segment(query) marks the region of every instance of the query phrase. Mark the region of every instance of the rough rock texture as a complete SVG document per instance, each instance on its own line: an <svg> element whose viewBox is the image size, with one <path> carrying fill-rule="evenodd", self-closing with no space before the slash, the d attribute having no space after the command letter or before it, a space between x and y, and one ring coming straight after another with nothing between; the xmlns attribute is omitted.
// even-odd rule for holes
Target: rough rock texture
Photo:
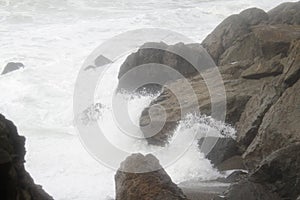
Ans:
<svg viewBox="0 0 300 200"><path fill-rule="evenodd" d="M21 68L24 68L24 65L22 63L16 62L17 63L13 62L9 62L5 67L3 71L2 70L2 75L10 72L13 71L17 70Z"/></svg>
<svg viewBox="0 0 300 200"><path fill-rule="evenodd" d="M120 167L115 176L116 194L116 200L158 200L162 199L167 200L187 200L187 197L183 193L181 189L177 187L177 185L173 183L171 179L165 171L160 165L159 162L153 155L149 154L145 156L141 154L132 154L123 162L122 162ZM138 173L130 173L127 171L135 171ZM152 172L140 173L144 171L150 171ZM155 172L150 170L155 169Z"/></svg>
<svg viewBox="0 0 300 200"><path fill-rule="evenodd" d="M140 47L138 51L129 55L121 67L118 75L119 81L118 88L119 90L124 89L128 91L134 90L137 83L142 83L148 80L152 82L145 86L146 88L153 87L152 81L158 82L159 87L156 89L160 89L162 85L169 81L173 81L181 77L188 77L199 72L197 70L202 70L206 69L214 64L210 57L202 47L200 44L186 44L180 43L173 45L168 45L162 42L160 43L147 43ZM169 69L163 68L162 64L169 67ZM176 70L179 74L174 74Z"/></svg>
<svg viewBox="0 0 300 200"><path fill-rule="evenodd" d="M24 148L25 138L18 135L17 130L13 123L0 114L0 178L0 185L0 199L3 200L52 200L53 198L48 195L39 185L35 185L33 180L27 172L25 171L24 166L25 146Z"/></svg>
<svg viewBox="0 0 300 200"><path fill-rule="evenodd" d="M300 125L299 121L300 117L300 95L298 94L300 89L300 79L294 85L286 90L275 104L274 103L265 115L261 124L258 131L257 135L244 154L244 156L247 162L246 163L250 168L256 165L268 155L274 151L294 142L300 141L300 133L299 135Z"/></svg>
<svg viewBox="0 0 300 200"><path fill-rule="evenodd" d="M217 142L216 143L206 156L206 158L208 158L214 166L218 166L219 165L223 162L232 157L237 155L241 155L241 153L239 150L238 144L237 143L234 139L230 138L218 138ZM198 143L200 149L205 148L203 145L202 147L204 139L209 141L210 140L215 141L216 138L208 137L204 138L201 138Z"/></svg>

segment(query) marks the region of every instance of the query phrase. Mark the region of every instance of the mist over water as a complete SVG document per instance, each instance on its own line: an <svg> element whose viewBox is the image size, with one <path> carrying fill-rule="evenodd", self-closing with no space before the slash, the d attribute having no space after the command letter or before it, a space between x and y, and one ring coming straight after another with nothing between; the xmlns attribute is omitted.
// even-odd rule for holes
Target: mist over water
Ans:
<svg viewBox="0 0 300 200"><path fill-rule="evenodd" d="M109 199L114 197L114 171L102 166L89 155L81 144L73 125L73 96L74 86L77 74L86 57L101 43L113 36L126 31L141 28L158 27L175 31L187 36L196 42L201 42L225 17L250 7L258 7L267 10L279 4L285 0L187 0L182 1L172 0L159 1L155 0L146 1L138 0L134 1L126 0L85 0L75 1L47 0L43 1L31 0L0 0L0 72L7 62L19 61L24 64L25 68L0 77L0 89L1 93L0 112L15 123L18 128L20 134L26 136L26 168L34 178L36 183L41 185L56 199L66 200ZM125 137L120 137L117 127L113 123L111 112L110 97L117 83L117 73L121 60L105 75L103 87L99 84L98 92L95 99L105 105L98 120L90 123L100 123L107 134L112 143L133 152L137 151L148 152L156 151L158 147L147 146L145 142L137 142ZM211 165L198 150L197 144L191 144L191 148L175 163L166 169L176 183L197 177L205 181L221 176ZM176 132L183 134L182 143L172 143L167 147L172 152L190 138L192 132L209 129L211 134L219 134L219 128L225 126L212 120L207 124L202 119L191 115L182 121L177 128ZM138 124L139 115L144 107L148 105L154 96L132 96L130 103L130 118ZM229 134L234 134L234 130L227 126ZM170 155L159 155L161 159ZM127 94L123 98L129 98Z"/></svg>

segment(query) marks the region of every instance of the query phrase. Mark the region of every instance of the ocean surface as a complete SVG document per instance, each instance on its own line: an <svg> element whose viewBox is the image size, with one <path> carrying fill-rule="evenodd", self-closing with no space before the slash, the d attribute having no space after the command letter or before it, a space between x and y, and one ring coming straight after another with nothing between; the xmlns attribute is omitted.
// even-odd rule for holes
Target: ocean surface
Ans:
<svg viewBox="0 0 300 200"><path fill-rule="evenodd" d="M88 200L93 199L106 200L114 198L114 177L115 171L100 164L87 152L81 143L73 124L73 99L74 85L79 70L87 56L100 44L115 35L136 29L145 28L163 28L183 34L196 42L200 42L226 17L250 7L257 7L268 10L285 1L281 0L151 0L67 0L0 0L0 72L8 62L23 62L25 68L0 77L0 89L1 93L0 112L15 123L18 128L20 134L26 136L26 169L30 172L36 183L42 185L56 200ZM196 144L192 144L188 150L175 162L166 169L175 183L179 183L193 179L210 180L222 176L199 151ZM98 99L104 106L103 112L98 120L104 130L111 134L111 142L133 152L139 151L149 152L158 147L150 147L144 142L136 142L119 137L117 128L111 115L111 106L108 99L117 84L117 74L121 62L114 64L111 70L107 71L105 85L101 92L102 96ZM181 144L175 143L168 146L168 150L161 158L172 156L178 147L189 140L190 133L200 129L207 129L216 134L225 127L229 134L234 135L234 129L212 119L202 120L190 115L180 122L176 132L182 133ZM143 108L148 105L154 96L146 95L135 95L130 98L129 104L131 117L136 123Z"/></svg>

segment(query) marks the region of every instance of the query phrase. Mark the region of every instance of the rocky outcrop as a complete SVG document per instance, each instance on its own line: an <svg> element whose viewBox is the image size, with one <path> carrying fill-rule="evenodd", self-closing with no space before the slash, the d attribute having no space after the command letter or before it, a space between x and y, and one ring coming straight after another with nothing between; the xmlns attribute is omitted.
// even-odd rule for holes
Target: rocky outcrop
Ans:
<svg viewBox="0 0 300 200"><path fill-rule="evenodd" d="M210 115L213 102L217 106L222 103L221 98L211 102L210 96L212 91L218 91L219 85L224 85L226 92L226 113L225 122L230 124L236 128L237 136L233 152L231 143L227 141L220 141L207 156L215 166L222 170L234 169L231 163L242 160L250 173L247 177L243 177L224 194L224 199L296 199L299 195L298 147L291 146L300 142L299 134L300 102L300 96L298 92L300 88L300 26L298 22L299 2L283 4L267 13L261 10L252 8L230 17L223 21L202 43L204 47L218 65L219 71L223 79L223 83L218 83L210 70L202 70L202 75L190 73L185 79L181 78L165 83L161 93L142 113L140 119L140 126L146 137L148 133L143 128L149 125L164 124L162 128L156 135L146 138L148 143L156 145L165 145L171 137L178 123L187 112ZM163 107L166 115L164 119L158 110L152 108L156 106ZM209 92L204 76L209 78L213 83ZM196 97L192 95L186 86L185 81L189 83ZM157 50L153 57L159 57L158 53Z"/></svg>
<svg viewBox="0 0 300 200"><path fill-rule="evenodd" d="M0 114L0 172L1 180L0 199L7 200L52 200L53 198L46 193L40 185L35 185L33 180L30 176L25 170L24 166L25 146L24 148L25 138L18 135L17 130L13 123Z"/></svg>
<svg viewBox="0 0 300 200"><path fill-rule="evenodd" d="M17 70L21 68L24 68L24 65L22 63L18 62L14 63L16 62L9 62L5 67L1 74L3 75L13 71Z"/></svg>
<svg viewBox="0 0 300 200"><path fill-rule="evenodd" d="M132 154L123 162L122 162L120 167L115 176L116 194L116 200L153 200L157 199L172 200L187 200L187 197L183 193L181 189L177 187L177 185L173 183L171 179L165 171L160 165L159 162L153 155L149 154L145 156L141 154Z"/></svg>

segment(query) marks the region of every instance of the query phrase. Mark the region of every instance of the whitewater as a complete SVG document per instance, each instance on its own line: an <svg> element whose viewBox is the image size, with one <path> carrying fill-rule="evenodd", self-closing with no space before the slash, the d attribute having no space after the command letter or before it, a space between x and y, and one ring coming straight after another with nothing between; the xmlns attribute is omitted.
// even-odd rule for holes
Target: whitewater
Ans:
<svg viewBox="0 0 300 200"><path fill-rule="evenodd" d="M268 10L284 1L280 0L181 0L167 0L163 1L155 0L144 1L116 0L76 0L72 1L52 0L39 1L35 0L0 0L0 68L0 72L8 62L23 62L25 68L0 77L0 89L1 93L0 112L15 123L20 134L26 136L26 168L32 176L37 184L42 185L45 190L57 200L86 200L93 199L106 200L114 198L114 177L115 171L100 164L87 152L81 143L73 123L74 119L73 110L73 98L74 86L78 72L87 56L99 45L113 36L131 30L143 28L162 28L178 32L188 37L195 42L200 42L224 19L228 16L250 7L257 7ZM110 99L111 93L117 86L117 75L122 59L109 69L104 77L105 87L99 89L101 95L94 98L105 105L100 116L96 118L108 135L111 142L131 152L139 151L146 152L156 151L158 147L150 147L144 142L137 142L119 136L119 132L112 119ZM211 180L222 176L199 151L196 144L191 144L190 149L175 162L166 169L174 182L178 183L196 178L202 180ZM175 133L182 133L181 143L172 143L168 148L170 154L161 155L162 159L169 156L181 145L190 139L190 132L201 130L208 130L213 134L217 134L222 129L226 129L230 135L234 135L234 129L212 119L204 120L189 114L179 124ZM131 120L137 124L140 113L150 102L156 96L146 95L133 95L129 102ZM127 94L123 98L129 98Z"/></svg>

